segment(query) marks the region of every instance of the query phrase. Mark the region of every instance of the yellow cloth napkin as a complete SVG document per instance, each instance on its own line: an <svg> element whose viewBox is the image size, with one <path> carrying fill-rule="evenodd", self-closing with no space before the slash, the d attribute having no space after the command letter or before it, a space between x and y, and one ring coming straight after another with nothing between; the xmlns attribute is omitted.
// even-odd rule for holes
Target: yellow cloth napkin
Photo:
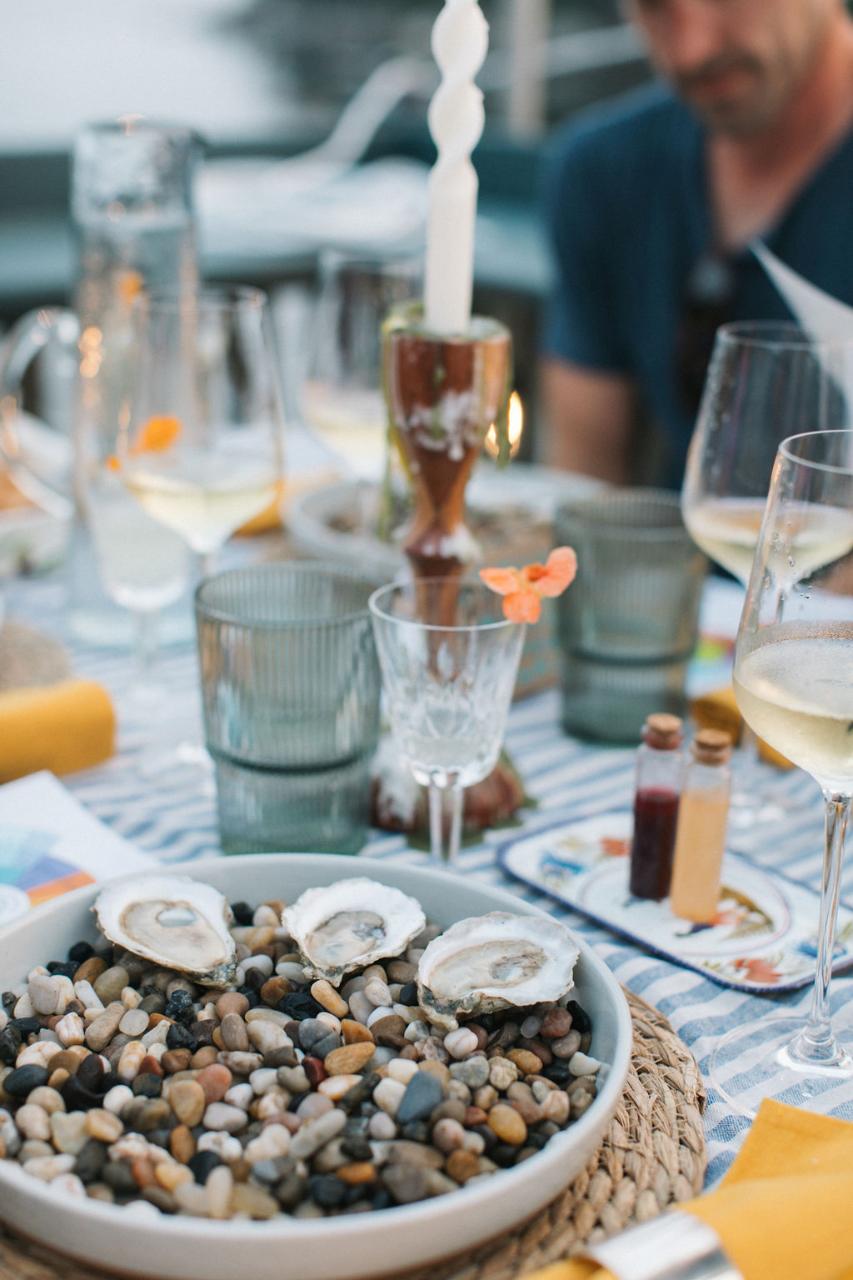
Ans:
<svg viewBox="0 0 853 1280"><path fill-rule="evenodd" d="M113 753L115 738L115 715L109 695L99 684L81 680L69 680L53 685L0 692L0 783L10 781L45 768L59 775L99 764Z"/></svg>
<svg viewBox="0 0 853 1280"><path fill-rule="evenodd" d="M764 1102L739 1155L718 1188L679 1208L696 1215L717 1233L730 1260L748 1280L853 1280L853 1124L833 1118L815 1115L772 1101ZM587 1261L573 1260L538 1272L528 1280L613 1280L611 1273Z"/></svg>
<svg viewBox="0 0 853 1280"><path fill-rule="evenodd" d="M734 742L738 742L741 736L743 721L731 686L727 686L709 694L693 699L690 704L691 714L698 728L710 728L723 730L731 735ZM767 762L784 769L793 767L788 759L768 744L759 738L758 743L760 755Z"/></svg>

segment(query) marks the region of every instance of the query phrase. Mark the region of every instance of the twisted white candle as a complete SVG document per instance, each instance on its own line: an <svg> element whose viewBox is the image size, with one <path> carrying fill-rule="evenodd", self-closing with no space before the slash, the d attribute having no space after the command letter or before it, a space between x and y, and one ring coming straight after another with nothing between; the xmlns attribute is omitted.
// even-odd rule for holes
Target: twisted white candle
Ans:
<svg viewBox="0 0 853 1280"><path fill-rule="evenodd" d="M488 45L488 25L476 0L446 0L432 30L432 51L443 77L430 105L428 122L439 155L430 175L425 274L425 310L427 326L440 333L465 332L470 321L473 280L474 240L478 181L469 157L484 130L483 95L473 81L486 56Z"/></svg>

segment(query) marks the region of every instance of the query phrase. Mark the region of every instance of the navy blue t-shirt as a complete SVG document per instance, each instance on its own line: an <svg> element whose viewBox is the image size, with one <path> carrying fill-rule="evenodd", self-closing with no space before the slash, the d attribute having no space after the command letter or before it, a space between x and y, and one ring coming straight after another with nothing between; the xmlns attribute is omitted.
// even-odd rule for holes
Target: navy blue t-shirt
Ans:
<svg viewBox="0 0 853 1280"><path fill-rule="evenodd" d="M585 114L555 138L546 175L546 215L555 257L556 283L549 307L544 352L592 370L630 375L639 389L646 413L664 433L669 453L666 479L679 485L694 418L679 387L676 353L687 280L696 265L712 248L713 235L706 181L703 125L665 88L657 85ZM799 192L776 225L761 237L778 257L817 286L853 305L853 131L849 132ZM733 289L725 319L790 319L790 312L754 256L746 250L731 259Z"/></svg>

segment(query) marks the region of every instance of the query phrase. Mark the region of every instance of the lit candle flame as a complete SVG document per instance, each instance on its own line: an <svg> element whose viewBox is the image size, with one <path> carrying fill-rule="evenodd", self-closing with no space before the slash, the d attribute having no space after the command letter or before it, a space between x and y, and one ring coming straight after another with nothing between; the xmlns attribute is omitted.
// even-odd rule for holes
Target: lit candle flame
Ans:
<svg viewBox="0 0 853 1280"><path fill-rule="evenodd" d="M522 401L518 392L514 391L510 397L508 408L508 424L509 458L515 457L519 450L524 428L524 411ZM484 442L485 450L491 458L497 459L499 455L499 443L496 425L492 423L486 434Z"/></svg>

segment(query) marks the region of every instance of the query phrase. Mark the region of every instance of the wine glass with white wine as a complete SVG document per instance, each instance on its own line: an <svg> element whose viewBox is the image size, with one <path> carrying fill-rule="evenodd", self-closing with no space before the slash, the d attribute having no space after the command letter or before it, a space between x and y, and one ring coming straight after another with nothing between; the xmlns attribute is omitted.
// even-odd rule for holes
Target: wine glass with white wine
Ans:
<svg viewBox="0 0 853 1280"><path fill-rule="evenodd" d="M135 310L137 361L131 394L121 426L118 455L124 483L150 517L177 532L199 557L203 576L230 535L278 499L282 470L282 411L266 295L253 287L235 286L190 293L150 293L139 298Z"/></svg>
<svg viewBox="0 0 853 1280"><path fill-rule="evenodd" d="M207 576L218 553L235 530L280 500L283 422L276 362L265 293L252 287L234 286L188 293L154 292L140 296L134 306L135 364L120 422L116 469L128 491L152 520L177 534L198 557L200 577ZM208 771L211 764L195 730L174 749L161 751L160 771L177 763Z"/></svg>
<svg viewBox="0 0 853 1280"><path fill-rule="evenodd" d="M815 985L807 1018L775 1014L726 1034L716 1049L712 1065L712 1083L739 1110L752 1113L763 1097L772 1096L825 1112L838 1104L837 1085L853 1080L851 1045L836 1040L830 1020L829 993L844 846L853 793L853 430L796 435L779 446L737 641L734 678L737 701L752 729L812 776L820 786L825 801L826 829Z"/></svg>
<svg viewBox="0 0 853 1280"><path fill-rule="evenodd" d="M682 496L682 514L692 538L703 551L746 586L760 532L771 471L779 442L796 433L847 427L847 405L843 390L853 372L853 342L843 339L813 337L793 323L741 322L722 326L717 335L694 434L690 444ZM767 785L768 776L758 764L757 741L747 724L744 729L738 783L732 798L731 827L748 832L760 823L785 817L779 798ZM850 512L821 509L795 534L800 573L830 562L849 545Z"/></svg>

